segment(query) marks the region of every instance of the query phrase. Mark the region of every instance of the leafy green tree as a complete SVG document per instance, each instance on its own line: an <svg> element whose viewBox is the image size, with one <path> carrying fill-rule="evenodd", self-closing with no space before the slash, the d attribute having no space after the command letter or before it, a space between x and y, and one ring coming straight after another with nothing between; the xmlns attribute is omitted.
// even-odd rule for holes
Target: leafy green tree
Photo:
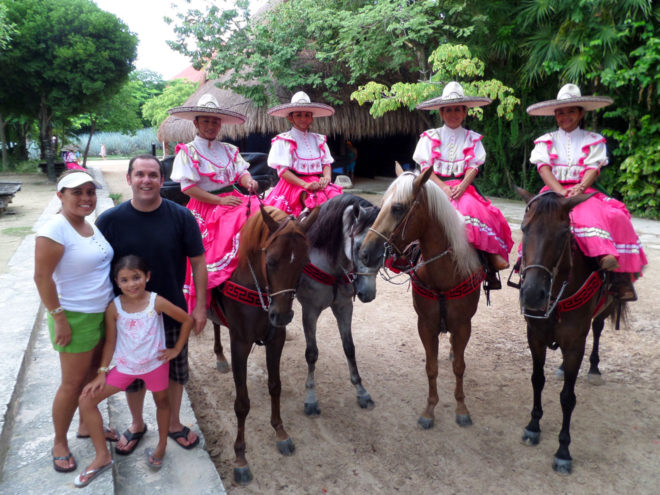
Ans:
<svg viewBox="0 0 660 495"><path fill-rule="evenodd" d="M0 112L39 117L40 136L48 164L49 179L54 181L54 151L52 145L52 125L55 118L65 119L94 109L110 98L119 90L133 68L132 63L136 56L137 39L117 17L100 9L90 0L4 0L8 21L15 24L16 30L10 45L0 51L0 66L4 69L0 82Z"/></svg>
<svg viewBox="0 0 660 495"><path fill-rule="evenodd" d="M198 85L184 79L177 79L168 82L165 88L161 94L152 98L144 103L142 110L143 117L150 122L153 126L157 127L169 116L168 109L182 105L195 90L197 89Z"/></svg>
<svg viewBox="0 0 660 495"><path fill-rule="evenodd" d="M5 49L8 44L15 29L14 25L7 20L7 8L4 4L0 4L0 50ZM8 165L7 143L6 138L6 123L1 113L0 114L0 140L2 148L2 169L6 169Z"/></svg>

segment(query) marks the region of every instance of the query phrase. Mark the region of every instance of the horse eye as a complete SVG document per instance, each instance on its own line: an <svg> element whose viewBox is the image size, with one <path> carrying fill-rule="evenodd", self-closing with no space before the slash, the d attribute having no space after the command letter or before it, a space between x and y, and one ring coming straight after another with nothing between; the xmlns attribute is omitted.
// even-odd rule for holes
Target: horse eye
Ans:
<svg viewBox="0 0 660 495"><path fill-rule="evenodd" d="M393 215L402 216L405 211L405 206L400 203L396 203L392 205L391 210Z"/></svg>

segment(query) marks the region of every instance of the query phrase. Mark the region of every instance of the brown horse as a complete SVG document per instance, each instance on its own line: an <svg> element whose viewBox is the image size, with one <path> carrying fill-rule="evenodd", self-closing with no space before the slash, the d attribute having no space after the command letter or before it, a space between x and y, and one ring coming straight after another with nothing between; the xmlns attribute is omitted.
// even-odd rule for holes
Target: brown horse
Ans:
<svg viewBox="0 0 660 495"><path fill-rule="evenodd" d="M551 191L535 196L519 188L518 193L527 201L527 207L522 224L523 239L520 272L520 306L527 323L527 336L533 362L532 382L533 388L533 407L529 424L525 428L522 440L526 445L537 445L540 440L540 420L543 414L541 398L545 381L544 368L547 348L561 349L564 383L560 396L563 418L559 439L559 447L553 460L553 470L563 474L570 474L572 470L572 459L569 453L571 416L576 403L575 385L579 369L584 355L586 338L593 320L594 341L597 373L597 341L607 316L613 316L618 303L611 295L611 273L601 271L596 259L585 257L577 247L572 235L569 214L572 208L590 197L584 194L567 199ZM594 366L594 356L592 352L592 371Z"/></svg>
<svg viewBox="0 0 660 495"><path fill-rule="evenodd" d="M240 231L239 263L228 282L213 291L213 297L229 329L232 364L236 393L234 407L237 418L237 434L234 446L235 454L234 480L240 484L247 484L253 479L245 454L245 421L250 409L250 404L247 387L247 358L255 343L265 345L268 375L268 386L271 399L271 425L275 429L278 451L284 455L291 455L295 449L293 442L284 428L280 413L280 359L285 340L285 327L293 317L292 304L303 267L308 263L308 244L305 232L317 215L316 209L303 223L275 208L261 207L261 213L250 217Z"/></svg>
<svg viewBox="0 0 660 495"><path fill-rule="evenodd" d="M438 341L440 333L449 331L453 354L452 364L455 377L456 420L459 425L466 426L472 423L469 412L464 402L463 379L465 368L464 351L471 334L471 319L477 309L480 293L480 284L484 276L477 253L468 243L463 222L445 194L438 187L428 180L433 171L431 167L418 177L409 172L402 173L390 186L384 196L380 212L369 234L365 237L359 255L367 267L378 266L391 248L399 254L413 241L419 240L422 261L409 271L413 285L413 304L418 316L418 332L426 353L426 370L429 386L427 404L417 422L425 429L433 426L435 408L439 399L437 391L438 359Z"/></svg>

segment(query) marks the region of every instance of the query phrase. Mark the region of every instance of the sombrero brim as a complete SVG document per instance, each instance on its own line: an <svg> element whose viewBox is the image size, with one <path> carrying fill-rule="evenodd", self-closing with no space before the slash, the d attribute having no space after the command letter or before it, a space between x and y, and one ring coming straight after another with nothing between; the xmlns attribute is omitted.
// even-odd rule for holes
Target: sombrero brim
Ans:
<svg viewBox="0 0 660 495"><path fill-rule="evenodd" d="M192 106L194 107L176 107L168 110L169 114L178 118L194 121L195 117L200 116L211 116L220 118L223 126L224 125L245 124L247 117L239 113L228 110L213 108Z"/></svg>
<svg viewBox="0 0 660 495"><path fill-rule="evenodd" d="M279 117L287 117L292 112L296 111L311 112L314 117L325 117L332 116L335 112L334 108L328 105L321 103L306 103L302 104L288 103L286 104L282 104L269 109L267 113L272 116Z"/></svg>
<svg viewBox="0 0 660 495"><path fill-rule="evenodd" d="M491 99L484 97L468 97L447 99L440 96L418 104L416 108L420 110L437 110L444 107L451 106L457 106L457 105L469 107L469 108L485 106L491 103Z"/></svg>
<svg viewBox="0 0 660 495"><path fill-rule="evenodd" d="M576 106L581 107L586 111L590 111L605 107L613 103L613 99L606 97L584 96L582 97L548 100L537 103L530 106L526 110L529 115L536 116L553 116L556 109Z"/></svg>

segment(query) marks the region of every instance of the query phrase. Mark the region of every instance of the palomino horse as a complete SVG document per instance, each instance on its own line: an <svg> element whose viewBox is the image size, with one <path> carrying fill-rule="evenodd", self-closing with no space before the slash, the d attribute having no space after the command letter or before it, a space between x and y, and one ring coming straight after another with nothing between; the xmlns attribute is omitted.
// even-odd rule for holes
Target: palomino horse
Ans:
<svg viewBox="0 0 660 495"><path fill-rule="evenodd" d="M418 240L421 251L421 261L409 271L413 287L413 304L418 316L418 332L426 353L426 370L429 386L427 404L418 421L423 428L433 427L435 408L439 400L437 390L438 360L438 339L440 333L449 331L453 354L452 366L455 376L456 422L463 427L472 423L469 412L464 402L463 377L465 368L464 351L471 334L471 319L477 309L484 273L475 249L468 243L463 222L441 189L427 180L434 171L430 168L418 177L409 172L402 173L390 186L384 196L381 210L370 232L364 239L359 255L367 266L376 267L391 248L399 254L413 241Z"/></svg>
<svg viewBox="0 0 660 495"><path fill-rule="evenodd" d="M306 357L308 368L304 413L311 416L320 414L315 388L314 372L318 356L316 337L317 321L322 311L330 307L336 319L349 369L351 383L355 386L359 407L370 409L374 407L374 403L362 382L357 366L351 328L354 295L364 302L371 302L376 296L376 275L380 265L367 269L357 257L363 239L376 218L379 209L366 200L349 194L342 194L331 199L320 207L318 217L307 233L310 247L309 253L310 263L304 269L296 295L302 306L303 323L306 341Z"/></svg>
<svg viewBox="0 0 660 495"><path fill-rule="evenodd" d="M291 455L295 450L294 444L285 430L280 415L280 359L285 340L285 327L293 317L292 304L302 269L309 261L306 231L316 218L316 210L303 223L275 208L261 206L261 213L249 218L240 232L239 263L228 282L213 291L213 299L218 305L229 331L233 374L236 392L234 407L238 421L236 438L234 446L235 454L234 480L240 484L247 484L253 479L245 454L245 421L250 409L250 404L247 387L247 357L255 344L265 344L268 375L268 386L271 399L271 425L275 429L278 450L284 455Z"/></svg>
<svg viewBox="0 0 660 495"><path fill-rule="evenodd" d="M533 388L533 407L529 424L525 428L522 440L526 445L537 445L540 440L540 420L543 414L541 398L545 381L544 368L547 348L561 349L564 383L560 396L563 418L559 439L559 447L553 460L553 470L568 475L572 470L572 459L569 452L571 416L576 403L575 384L584 353L586 337L593 319L594 343L596 350L595 366L597 370L597 343L606 318L614 313L615 301L611 295L609 273L600 271L596 260L584 256L575 243L571 231L569 214L571 209L589 197L584 194L567 199L551 191L535 196L519 188L518 193L526 200L527 206L522 225L523 238L520 272L520 306L527 323L527 336L533 362L532 382Z"/></svg>

